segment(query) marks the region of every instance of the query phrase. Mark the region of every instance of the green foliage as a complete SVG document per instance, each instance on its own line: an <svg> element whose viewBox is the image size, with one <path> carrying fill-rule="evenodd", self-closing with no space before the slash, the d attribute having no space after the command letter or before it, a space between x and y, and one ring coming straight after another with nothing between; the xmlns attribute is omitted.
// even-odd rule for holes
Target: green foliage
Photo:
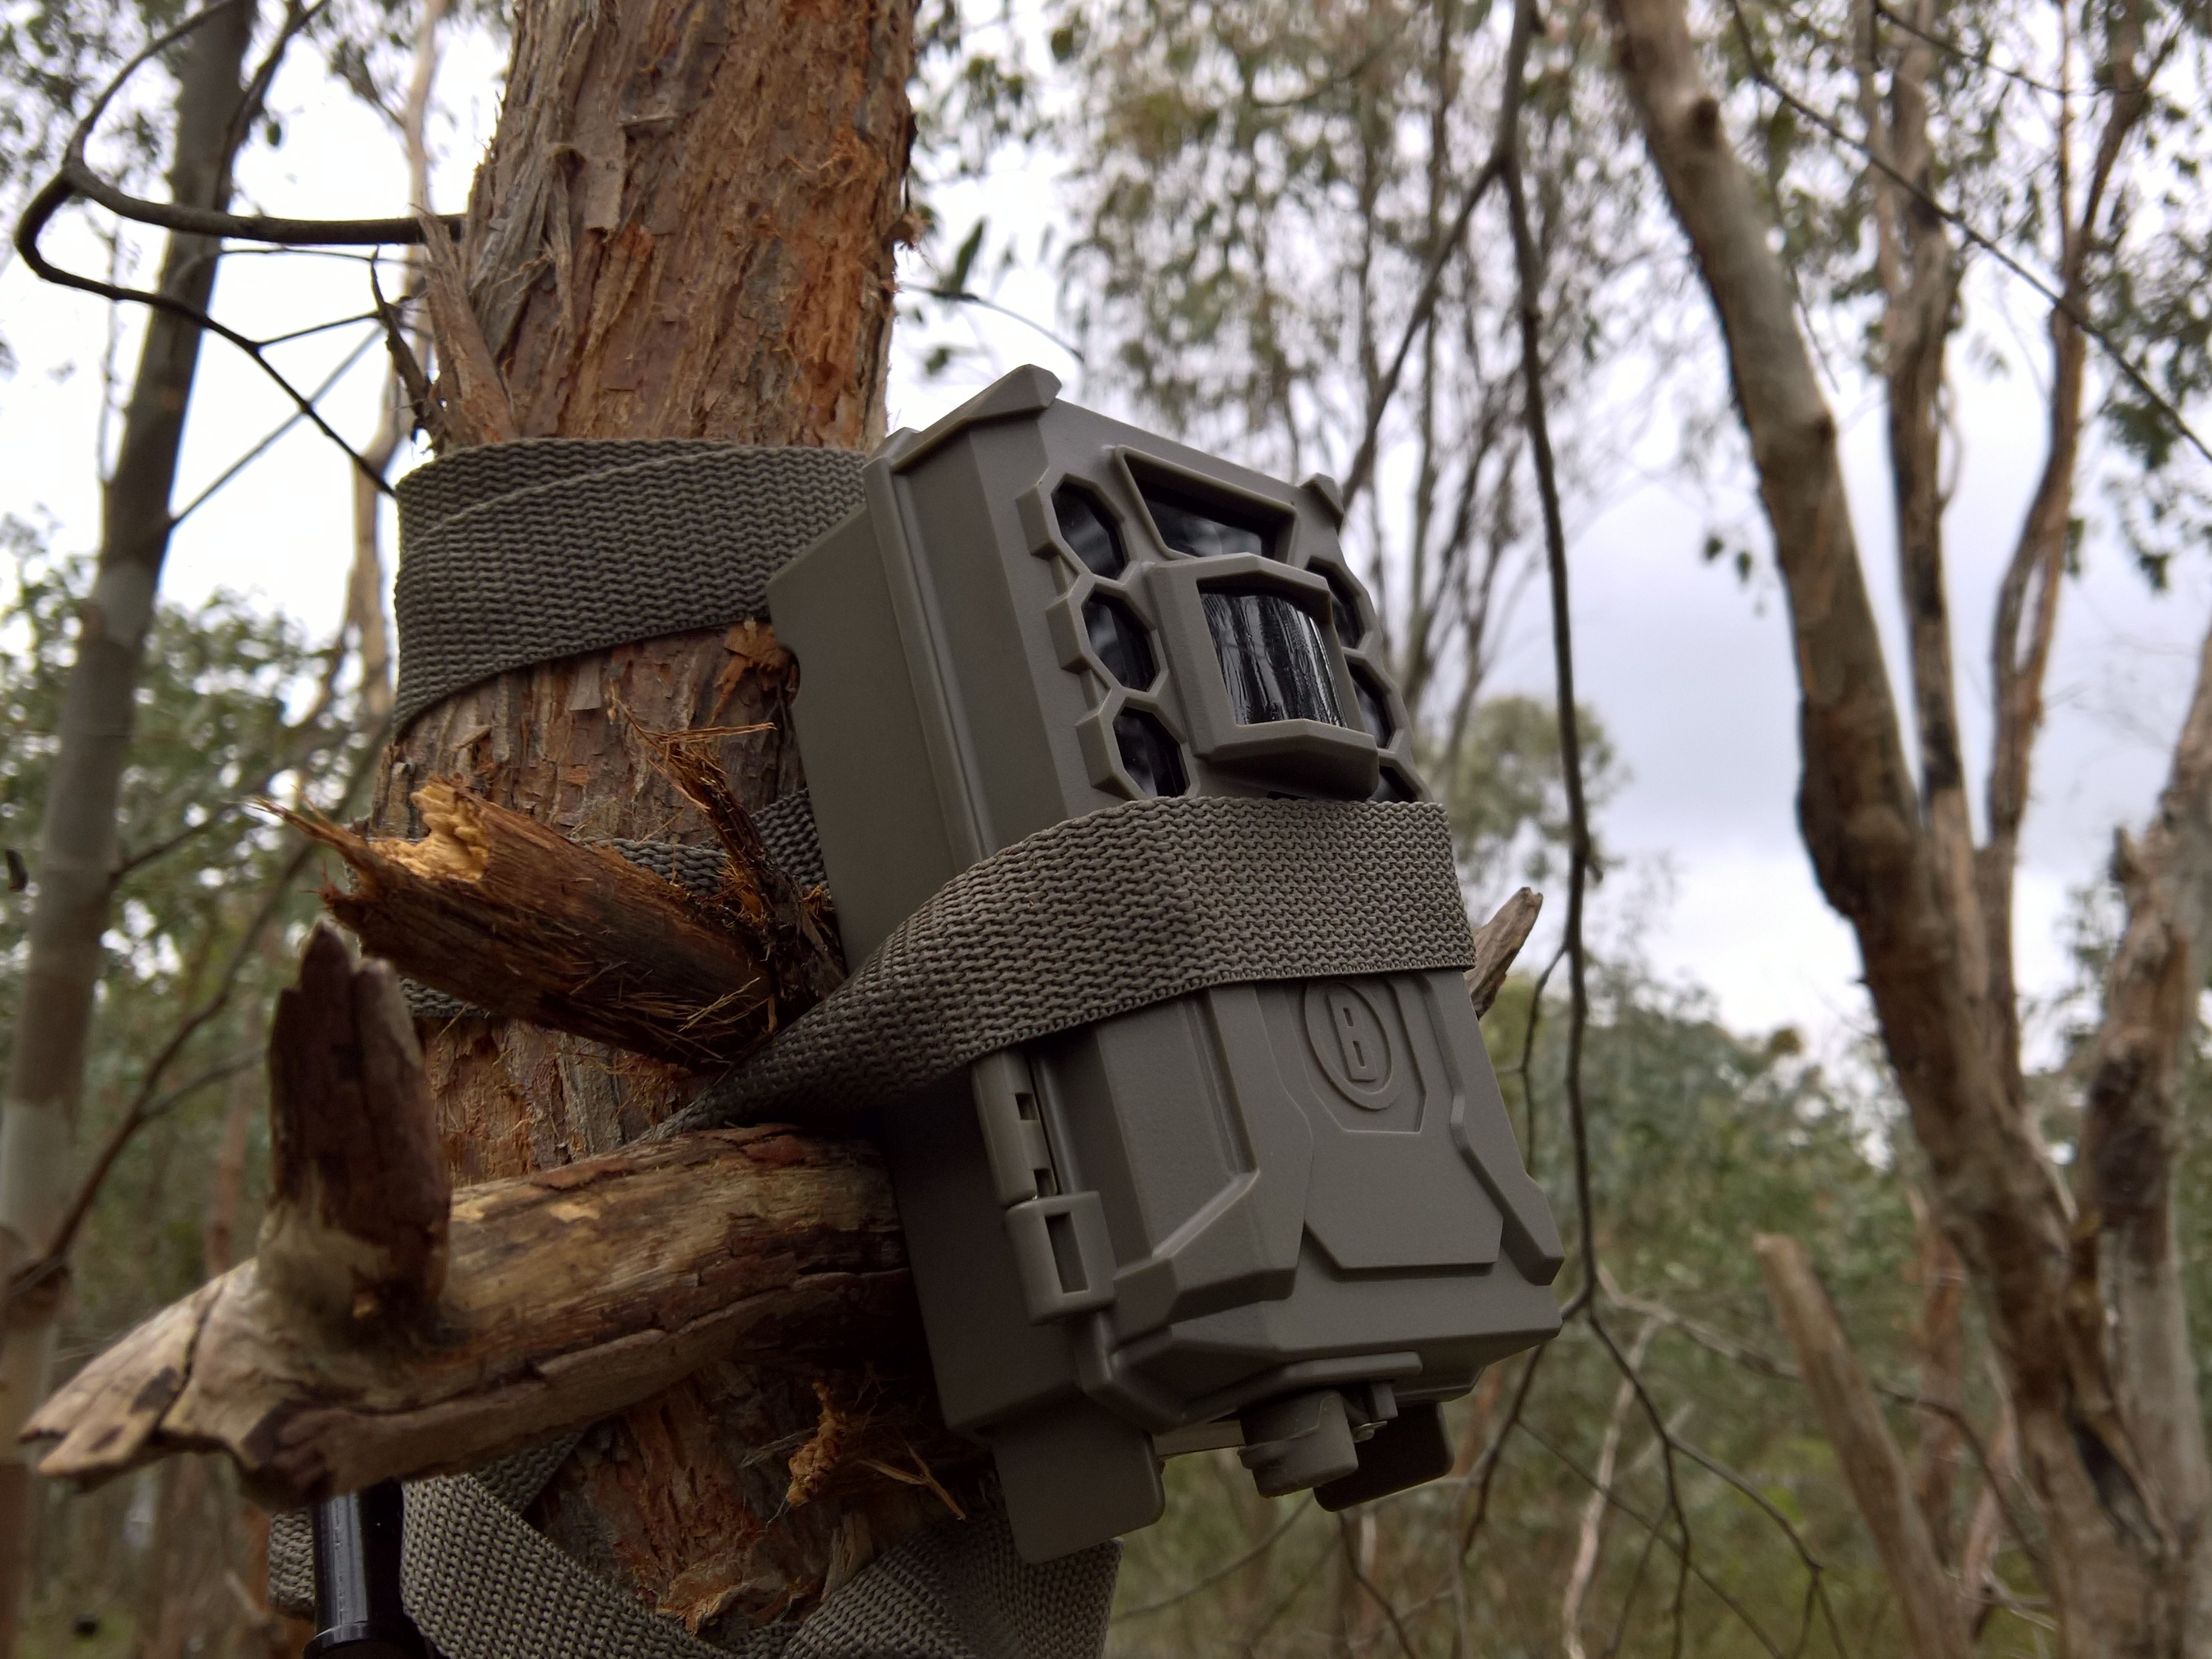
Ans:
<svg viewBox="0 0 2212 1659"><path fill-rule="evenodd" d="M1906 188L1954 219L1946 229L1962 268L1984 267L2027 318L2045 316L2068 275L2067 225L2079 219L2112 100L2112 65L2131 7L2079 6L2061 30L2050 13L1995 0L1942 0L1927 22L1852 0L1726 0L1710 20L1713 55L1733 88L1732 128L1747 137L1809 331L1824 349L1877 375L1884 351L1875 203L1884 142L1869 121L1893 119L1902 71L1917 64L1926 78L1929 158ZM2080 257L2083 316L2103 337L2091 356L2089 403L2110 442L2086 469L2105 475L2101 522L2157 586L2177 553L2203 549L2212 535L2212 467L2181 438L2185 418L2203 433L2212 382L2212 319L2203 282L2212 240L2201 179L2212 155L2212 110L2202 95L2212 63L2212 21L2202 9L2149 0L2141 7L2138 70L2150 78L2149 112L2130 136ZM2039 340L1969 287L1952 320L1984 374L2008 373L2017 352L2046 389L2051 362ZM2115 350L2144 373L2141 386L2111 361Z"/></svg>
<svg viewBox="0 0 2212 1659"><path fill-rule="evenodd" d="M1498 192L1455 230L1468 192L1493 145L1510 8L1382 0L1317 8L1280 0L1161 6L1141 0L1057 0L1027 33L986 21L940 28L958 74L931 77L922 167L973 171L996 146L1031 143L1065 160L1073 240L1056 255L1066 303L1094 385L1120 394L1168 430L1285 477L1353 474L1373 422L1379 465L1358 494L1343 535L1376 597L1395 673L1418 727L1449 747L1466 729L1531 541L1521 427L1516 283ZM1652 307L1635 302L1650 228L1641 158L1626 145L1593 18L1563 19L1537 40L1528 68L1523 151L1544 288L1545 367L1557 408L1594 381L1633 331L1648 342ZM936 268L984 269L994 237L1006 258L1031 256L994 229ZM1586 433L1564 420L1555 438L1571 466ZM1431 269L1439 272L1433 309L1419 305ZM1395 398L1381 386L1404 346ZM932 366L948 367L961 348L944 345ZM1049 70L1030 61L1041 34Z"/></svg>
<svg viewBox="0 0 2212 1659"><path fill-rule="evenodd" d="M1509 882L1525 881L1539 884L1565 873L1561 851L1570 841L1557 714L1549 701L1510 694L1474 705L1455 749L1446 738L1424 746L1423 769L1450 813L1459 857L1470 886L1480 891ZM1614 750L1592 710L1583 708L1578 719L1586 795L1594 811L1602 806L1621 781Z"/></svg>
<svg viewBox="0 0 2212 1659"><path fill-rule="evenodd" d="M158 1107L116 1160L77 1240L58 1355L62 1374L205 1277L211 1227L228 1228L234 1258L251 1253L266 1162L264 1086L258 1054L266 1006L291 974L294 947L316 911L311 866L297 860L297 839L250 806L265 796L339 811L368 750L342 693L332 690L329 654L310 646L296 624L222 594L198 611L161 605L150 636L120 805L122 857L79 1118L80 1173L137 1099ZM197 1559L219 1593L194 1604L210 1632L234 1626L239 1611L220 1574L245 1541L236 1497L224 1480L161 1474L84 1498L44 1488L27 1651L113 1651L160 1599L177 1563ZM35 879L37 833L86 566L47 556L37 530L10 520L4 527L15 556L0 624L0 842ZM27 954L27 894L12 893L0 905L0 1065L5 1065ZM71 1633L79 1615L98 1620L96 1637ZM258 1569L240 1554L234 1570L249 1576Z"/></svg>
<svg viewBox="0 0 2212 1659"><path fill-rule="evenodd" d="M196 614L162 605L152 632L121 801L121 867L89 1056L79 1142L95 1145L142 1092L161 1096L255 1046L257 1012L289 969L284 943L311 919L315 904L301 872L279 882L295 856L295 840L250 806L264 795L335 808L363 744L323 682L327 663L289 621L266 617L225 594ZM75 1303L64 1342L81 1354L198 1282L203 1272L201 1241L225 1101L258 1084L251 1066L240 1084L204 1087L180 1100L143 1131L104 1188L76 1256ZM67 669L82 566L20 553L0 622L0 717L15 736L0 753L0 840L36 878L36 831ZM228 1005L184 1041L158 1079L150 1069L185 1017L222 991L226 967L272 894L276 909L261 948L248 950ZM27 949L27 895L13 895L0 910L0 1044L12 1026Z"/></svg>

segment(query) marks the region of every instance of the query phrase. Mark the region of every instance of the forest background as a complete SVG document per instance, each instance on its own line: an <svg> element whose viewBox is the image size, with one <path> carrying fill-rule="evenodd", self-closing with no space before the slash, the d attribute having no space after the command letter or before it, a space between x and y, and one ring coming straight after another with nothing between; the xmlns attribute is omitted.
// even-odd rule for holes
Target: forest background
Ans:
<svg viewBox="0 0 2212 1659"><path fill-rule="evenodd" d="M1918 1161L1858 987L1795 836L1796 759L1789 639L1726 369L1700 294L1585 16L1553 9L1531 100L1543 136L1532 148L1546 270L1547 357L1575 585L1601 879L1592 908L1594 1019L1583 1062L1589 1194L1611 1325L1641 1389L1573 1328L1498 1438L1522 1373L1503 1367L1459 1411L1453 1480L1340 1522L1252 1497L1231 1462L1176 1464L1170 1520L1133 1542L1117 1651L1897 1651L1899 1612L1832 1452L1790 1368L1750 1242L1786 1231L1810 1247L1956 1563L1985 1551L1962 1591L1992 1652L2048 1651L2051 1620L1975 1304L1929 1222ZM916 182L921 228L895 346L892 424L921 425L1006 366L1048 363L1073 396L1286 475L1356 471L1370 392L1420 284L1424 228L1449 211L1493 117L1506 18L1478 7L1139 6L926 13ZM300 799L339 811L378 737L380 613L348 600L357 530L346 461L249 365L211 344L193 397L179 502L221 483L179 530L132 753L120 898L80 1139L138 1122L84 1216L61 1358L66 1368L249 1247L265 1161L258 1040L270 989L288 974L316 874L251 799ZM1540 529L1522 450L1510 251L1494 223L1446 284L1409 370L1413 394L1374 432L1354 522L1479 911L1523 878L1560 897L1568 837L1552 696ZM2121 910L2103 869L2114 830L2146 817L2166 768L2211 598L2193 461L2096 366L2015 921L2034 1098L2062 1164ZM2040 169L2074 120L2094 122L2087 15L2007 2L1942 9L1938 179L1993 246L1968 246L1941 411L1966 747L1987 754L1987 675L1977 675L1998 574L2042 465L2045 301L2030 270L2057 263L2052 194ZM0 273L0 507L12 556L0 657L0 842L27 859L100 487L142 318L36 283L18 262ZM1902 671L1869 251L1875 189L1841 68L1856 8L1717 9L1698 19L1750 134L1844 431L1845 465L1893 660ZM159 1468L88 1497L42 1487L26 1651L278 1652L296 1633L262 1605L255 1521L212 1466ZM438 72L425 109L431 201L457 207L496 108L497 16L336 8L319 15L276 76L241 192L323 215L396 211L409 195L405 94L434 27ZM2165 393L2197 416L2203 228L2191 216L2203 145L2196 38L2180 25L2155 143L2130 159L2124 259L2098 302L2109 332L2165 354ZM16 7L0 33L14 98L6 183L12 209L91 92L170 16L128 6ZM1566 1148L1559 978L1517 980L1486 1023L1533 1167L1577 1212ZM227 257L216 307L266 337L367 308L362 267L307 256ZM275 349L331 422L366 447L388 394L371 324L308 334ZM161 64L137 78L110 123L103 165L143 179L163 158ZM2212 1285L2187 1196L2211 1163L2196 1067L2179 1153L2199 1374ZM67 264L127 275L151 245L88 216L64 220L49 247ZM22 949L21 901L0 913L0 1027ZM1540 971L1559 945L1558 903L1522 961ZM1836 120L1832 135L1793 112L1793 96Z"/></svg>

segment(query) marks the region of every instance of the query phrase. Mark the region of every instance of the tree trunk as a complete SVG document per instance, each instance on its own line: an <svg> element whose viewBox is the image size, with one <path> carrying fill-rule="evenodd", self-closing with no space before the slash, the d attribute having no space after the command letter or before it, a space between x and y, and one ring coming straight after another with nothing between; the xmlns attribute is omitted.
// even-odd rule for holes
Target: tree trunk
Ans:
<svg viewBox="0 0 2212 1659"><path fill-rule="evenodd" d="M2077 1292L2112 1310L2112 1346L2117 1395L2145 1465L2154 1471L2177 1555L2169 1564L2177 1587L2185 1584L2191 1652L2212 1649L2212 1468L2200 1406L2176 1225L2173 1175L2180 1134L2182 1070L2212 951L2212 635L2207 635L2194 696L2156 815L2139 846L2120 844L2114 869L2129 897L2129 921L2110 971L2106 1015L2094 1048L2086 1092L2078 1181L2082 1232L2095 1243L2077 1256Z"/></svg>
<svg viewBox="0 0 2212 1659"><path fill-rule="evenodd" d="M1791 1347L1825 1436L1867 1524L1898 1604L1909 1659L1966 1659L1972 1646L1960 1608L1899 1448L1891 1433L1863 1365L1849 1344L1804 1247L1793 1237L1763 1234L1753 1241L1769 1297Z"/></svg>
<svg viewBox="0 0 2212 1659"><path fill-rule="evenodd" d="M2092 261L2109 258L2110 243L2099 228L2112 178L2130 138L2151 106L2142 68L2143 0L2124 0L2104 13L2107 45L2095 77L2109 91L2095 152L2077 210L2071 198L2071 111L2062 116L2057 185L2062 294L2046 319L2052 348L2045 462L1999 590L1991 640L1993 732L1987 793L1989 831L1977 868L1991 971L1990 1003L2017 1078L2019 1024L2012 957L2013 885L2020 833L2029 797L2032 754L2044 714L2043 692L2057 622L2061 583L2075 536L2073 507L2085 393L2087 342L2078 320L2091 309Z"/></svg>
<svg viewBox="0 0 2212 1659"><path fill-rule="evenodd" d="M519 11L506 104L472 193L461 253L477 339L439 338L441 397L459 404L471 363L495 363L502 385L488 390L521 436L708 439L861 448L880 437L896 242L903 234L912 0L710 0L700 4L538 0ZM532 1518L569 1553L718 1640L805 1612L884 1547L946 1512L928 1491L884 1476L786 1513L784 1455L813 1432L828 1399L860 1397L866 1376L724 1364L601 1425L556 1475ZM499 676L428 710L392 745L374 818L380 834L417 836L409 798L425 782L446 777L575 838L630 836L712 845L711 826L659 770L630 731L769 726L714 745L741 803L757 809L800 785L787 715L793 664L764 626L651 640ZM517 1022L467 1018L431 1032L426 1051L456 1183L514 1176L613 1150L696 1090L681 1073Z"/></svg>
<svg viewBox="0 0 2212 1659"><path fill-rule="evenodd" d="M94 588L82 609L50 777L28 927L29 945L0 1121L0 1282L45 1248L70 1198L70 1152L116 856L116 820L141 660L170 534L170 497L202 335L192 323L157 310L149 313L146 338L125 421L117 466L104 495L102 544ZM256 5L245 0L216 13L187 40L179 65L171 192L175 201L208 208L228 204L233 161L246 124L237 120ZM0 1659L15 1649L31 1478L16 1435L46 1391L58 1296L17 1301L9 1310L0 1359ZM159 276L161 291L203 310L212 295L221 244L207 238L170 236Z"/></svg>
<svg viewBox="0 0 2212 1659"><path fill-rule="evenodd" d="M1963 948L1936 854L1922 829L1852 530L1838 456L1836 422L1820 392L1765 214L1723 129L1721 107L1702 70L1680 0L1611 0L1620 69L1672 208L1693 251L1725 337L1740 416L1749 438L1790 605L1801 684L1801 828L1826 896L1854 927L1884 1042L1929 1162L1940 1212L1981 1294L2017 1416L2023 1460L2049 1525L2051 1587L2068 1656L2178 1652L2184 1632L2172 1563L2177 1541L2152 1468L2128 1431L2105 1353L2105 1306L2074 1291L2075 1240L2063 1192L1975 1012L1986 988L1966 983Z"/></svg>
<svg viewBox="0 0 2212 1659"><path fill-rule="evenodd" d="M386 574L380 535L383 498L368 475L386 476L407 433L410 413L403 377L396 359L388 368L381 394L379 426L362 454L369 469L352 468L354 556L348 582L346 624L356 641L361 675L361 723L373 729L392 713L394 670L385 604ZM427 212L430 201L426 127L439 59L438 33L447 9L447 0L421 0L408 92L397 121L408 162L410 207ZM406 264L410 291L421 286L421 250L410 247ZM428 357L428 330L417 327L410 343L419 361Z"/></svg>

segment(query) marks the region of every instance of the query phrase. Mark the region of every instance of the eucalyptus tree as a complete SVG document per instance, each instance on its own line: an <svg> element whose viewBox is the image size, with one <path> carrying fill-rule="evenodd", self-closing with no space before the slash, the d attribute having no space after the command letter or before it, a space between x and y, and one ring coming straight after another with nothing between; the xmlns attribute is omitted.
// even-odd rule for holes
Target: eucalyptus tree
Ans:
<svg viewBox="0 0 2212 1659"><path fill-rule="evenodd" d="M1622 81L1718 321L1790 609L1802 690L1800 822L1823 891L1856 931L1881 1038L1925 1158L1938 1217L1965 1265L1992 1337L2036 1514L2039 1562L2067 1654L2212 1652L2212 1487L2177 1231L2183 1070L2212 939L2212 647L2147 832L2114 860L2130 911L2079 1089L2081 1122L2069 1181L2045 1147L2021 1059L2010 893L2064 574L2079 550L2088 419L2101 408L2121 441L2099 459L2144 466L2153 501L2201 492L2206 453L2180 403L2202 389L2203 333L2175 290L2203 154L2204 18L2141 0L2084 9L1952 6L1721 9L1705 46L1680 0L1616 0L1608 9ZM2021 283L2045 310L2051 355L2040 368L2047 454L1999 590L1990 652L1993 736L1978 842L1961 744L1943 556L1946 395L1972 258ZM1888 412L1891 501L1909 636L1909 714L1900 721L1884 663L1808 314L1863 326ZM2186 517L2123 514L2154 562L2175 552ZM2144 296L2158 289L2177 327L2159 333ZM1740 155L1729 118L1766 141ZM1970 1607L1992 1587L1965 1583Z"/></svg>

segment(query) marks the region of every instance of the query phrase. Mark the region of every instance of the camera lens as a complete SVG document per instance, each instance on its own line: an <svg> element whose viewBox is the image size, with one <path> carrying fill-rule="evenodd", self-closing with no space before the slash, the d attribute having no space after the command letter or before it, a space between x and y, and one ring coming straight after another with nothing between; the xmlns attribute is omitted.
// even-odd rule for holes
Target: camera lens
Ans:
<svg viewBox="0 0 2212 1659"><path fill-rule="evenodd" d="M1319 626L1305 611L1286 597L1274 592L1208 589L1201 591L1203 612L1228 690L1234 718L1242 726L1300 719L1343 726L1326 647Z"/></svg>

